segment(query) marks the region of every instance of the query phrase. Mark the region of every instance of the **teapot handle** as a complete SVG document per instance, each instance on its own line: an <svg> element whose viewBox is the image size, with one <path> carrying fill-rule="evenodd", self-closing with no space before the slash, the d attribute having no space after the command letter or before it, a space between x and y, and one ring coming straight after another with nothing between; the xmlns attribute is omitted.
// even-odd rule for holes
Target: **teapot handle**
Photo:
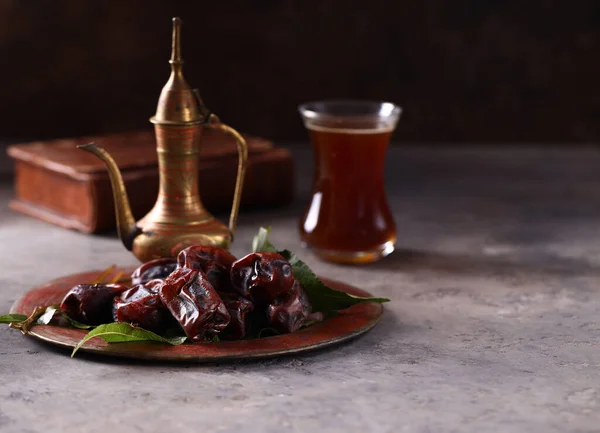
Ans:
<svg viewBox="0 0 600 433"><path fill-rule="evenodd" d="M232 136L236 140L238 152L238 165L237 176L234 193L232 205L229 222L229 230L232 236L234 236L237 224L237 220L242 194L248 154L248 148L246 140L233 128L225 124L220 122L219 118L215 114L211 113L208 119L208 121L204 126L208 128L220 130L228 135Z"/></svg>

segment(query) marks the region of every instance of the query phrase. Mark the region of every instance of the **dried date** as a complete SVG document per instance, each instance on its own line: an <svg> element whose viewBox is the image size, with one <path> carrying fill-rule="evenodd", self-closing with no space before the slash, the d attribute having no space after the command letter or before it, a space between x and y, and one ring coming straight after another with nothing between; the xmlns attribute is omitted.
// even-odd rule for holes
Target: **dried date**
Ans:
<svg viewBox="0 0 600 433"><path fill-rule="evenodd" d="M205 274L214 289L220 292L234 292L231 285L230 274L230 270L233 263L238 259L225 249L212 246L192 246L181 251L178 255L177 260L178 266L201 271Z"/></svg>
<svg viewBox="0 0 600 433"><path fill-rule="evenodd" d="M311 312L311 306L307 294L298 281L295 281L291 292L276 300L267 307L267 317L268 325L273 328L282 333L290 333L300 329Z"/></svg>
<svg viewBox="0 0 600 433"><path fill-rule="evenodd" d="M202 272L186 268L178 268L167 277L158 287L158 292L161 300L183 329L187 337L193 341L204 341L214 336L226 328L230 321L230 315L225 305L206 277Z"/></svg>
<svg viewBox="0 0 600 433"><path fill-rule="evenodd" d="M162 280L152 280L144 285L140 284L125 291L119 296L114 298L113 305L113 320L119 322L126 322L154 332L160 333L173 326L177 325L167 308L162 304L157 288L162 282Z"/></svg>
<svg viewBox="0 0 600 433"><path fill-rule="evenodd" d="M71 318L79 322L90 325L98 325L112 322L112 309L113 299L126 291L129 287L119 284L81 284L74 287L66 294L61 303L60 308Z"/></svg>
<svg viewBox="0 0 600 433"><path fill-rule="evenodd" d="M177 261L172 258L161 258L152 260L142 264L132 273L131 278L133 285L143 284L154 279L165 279L177 266Z"/></svg>
<svg viewBox="0 0 600 433"><path fill-rule="evenodd" d="M294 281L292 266L281 255L274 253L266 253L252 253L235 262L232 266L231 271L231 281L235 289L243 296L251 300L259 305L265 305L271 303L276 299L285 295L291 291Z"/></svg>
<svg viewBox="0 0 600 433"><path fill-rule="evenodd" d="M230 315L231 319L229 323L222 333L221 338L228 340L237 340L245 338L247 334L254 309L254 304L249 300L243 297L233 293L219 293Z"/></svg>

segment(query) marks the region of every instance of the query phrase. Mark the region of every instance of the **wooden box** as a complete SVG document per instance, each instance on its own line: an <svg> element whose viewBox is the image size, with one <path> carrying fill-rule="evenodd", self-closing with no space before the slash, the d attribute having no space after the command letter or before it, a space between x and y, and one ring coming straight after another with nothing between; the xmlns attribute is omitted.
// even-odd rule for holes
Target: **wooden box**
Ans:
<svg viewBox="0 0 600 433"><path fill-rule="evenodd" d="M122 171L134 216L139 219L149 211L155 202L158 191L158 169L154 133L149 131L94 137L85 137L15 145L8 148L8 153L15 161L15 198L10 204L12 209L65 228L91 233L112 229L116 226L112 193L108 174L102 162L86 152L76 149L76 145L94 141L110 152ZM246 135L249 148L248 165L242 199L242 208L283 206L293 201L293 163L290 152L286 149L276 147L268 140ZM203 135L200 153L199 176L199 187L202 200L208 210L214 213L226 213L230 210L235 182L238 159L235 140L217 131L205 130Z"/></svg>

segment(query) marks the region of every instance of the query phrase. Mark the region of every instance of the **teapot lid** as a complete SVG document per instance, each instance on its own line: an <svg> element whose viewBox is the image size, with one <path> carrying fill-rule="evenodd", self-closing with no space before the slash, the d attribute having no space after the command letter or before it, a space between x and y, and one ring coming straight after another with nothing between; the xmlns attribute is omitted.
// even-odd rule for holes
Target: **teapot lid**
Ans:
<svg viewBox="0 0 600 433"><path fill-rule="evenodd" d="M181 57L181 46L180 37L181 19L178 17L173 18L172 43L172 50L170 62L171 66L171 74L169 79L162 90L159 99L156 114L149 120L153 123L157 124L188 125L200 123L204 123L207 119L210 113L208 109L204 106L197 89L192 89L183 76L182 67L184 62Z"/></svg>

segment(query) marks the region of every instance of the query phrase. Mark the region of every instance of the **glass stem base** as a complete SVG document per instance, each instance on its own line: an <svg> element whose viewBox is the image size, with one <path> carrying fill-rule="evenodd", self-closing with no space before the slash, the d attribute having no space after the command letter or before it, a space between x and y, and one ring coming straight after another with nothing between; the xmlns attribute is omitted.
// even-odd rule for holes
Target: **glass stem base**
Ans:
<svg viewBox="0 0 600 433"><path fill-rule="evenodd" d="M335 263L346 264L364 264L376 262L394 251L395 247L395 241L391 240L375 248L365 251L353 251L333 250L316 248L305 243L302 245L308 248L316 255L323 260Z"/></svg>

